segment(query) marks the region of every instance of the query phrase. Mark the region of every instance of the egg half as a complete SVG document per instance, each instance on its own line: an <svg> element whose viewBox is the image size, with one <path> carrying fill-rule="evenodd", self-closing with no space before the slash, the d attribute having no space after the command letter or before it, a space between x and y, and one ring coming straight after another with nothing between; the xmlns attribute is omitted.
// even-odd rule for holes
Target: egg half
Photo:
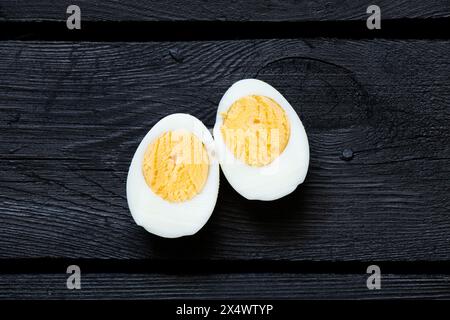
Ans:
<svg viewBox="0 0 450 320"><path fill-rule="evenodd" d="M205 225L212 213L217 200L219 185L219 165L215 156L214 141L211 134L201 121L189 114L172 114L162 119L148 132L139 145L133 157L128 173L126 189L128 205L133 218L137 224L143 227L149 232L162 237L173 238L195 234Z"/></svg>
<svg viewBox="0 0 450 320"><path fill-rule="evenodd" d="M309 147L307 135L301 122L296 112L282 94L270 85L262 81L254 79L246 79L234 83L224 94L219 104L213 131L216 149L221 167L227 180L238 193L250 200L273 200L278 199L294 191L305 179L309 164Z"/></svg>

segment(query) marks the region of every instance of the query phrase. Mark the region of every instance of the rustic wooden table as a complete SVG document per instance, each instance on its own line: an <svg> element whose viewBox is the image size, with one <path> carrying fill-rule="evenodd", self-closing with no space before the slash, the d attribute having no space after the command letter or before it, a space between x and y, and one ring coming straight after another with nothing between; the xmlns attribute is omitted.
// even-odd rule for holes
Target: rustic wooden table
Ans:
<svg viewBox="0 0 450 320"><path fill-rule="evenodd" d="M450 298L450 1L377 1L382 17L382 30L366 29L367 7L372 3L361 1L215 1L74 0L81 9L81 30L66 30L66 8L72 1L33 0L29 1L1 0L0 11L0 299L97 298ZM130 159L143 136L160 118L174 112L191 113L212 128L219 98L234 81L252 77L267 81L284 94L300 115L310 139L311 159L307 181L287 198L269 203L247 201L238 195L222 176L217 207L205 228L194 237L171 240L154 237L134 224L126 203L125 182ZM66 267L72 263L81 266L82 290L66 289ZM368 290L366 268L373 263L381 267L382 290Z"/></svg>

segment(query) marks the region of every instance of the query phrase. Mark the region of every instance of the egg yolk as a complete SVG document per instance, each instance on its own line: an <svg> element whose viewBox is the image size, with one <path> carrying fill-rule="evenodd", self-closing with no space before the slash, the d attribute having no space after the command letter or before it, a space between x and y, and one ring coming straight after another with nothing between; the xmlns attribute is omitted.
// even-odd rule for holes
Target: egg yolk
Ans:
<svg viewBox="0 0 450 320"><path fill-rule="evenodd" d="M183 130L167 131L150 144L145 152L142 170L146 182L153 192L165 200L172 202L182 202L191 199L201 192L206 182L209 168L209 158L205 147L201 141L192 133Z"/></svg>
<svg viewBox="0 0 450 320"><path fill-rule="evenodd" d="M223 124L221 127L221 132L227 147L234 155L237 158L251 166L261 167L269 164L283 152L287 145L290 135L290 125L286 114L279 104L272 99L264 96L254 95L250 95L241 98L234 102L230 107L227 112L220 114L223 118Z"/></svg>

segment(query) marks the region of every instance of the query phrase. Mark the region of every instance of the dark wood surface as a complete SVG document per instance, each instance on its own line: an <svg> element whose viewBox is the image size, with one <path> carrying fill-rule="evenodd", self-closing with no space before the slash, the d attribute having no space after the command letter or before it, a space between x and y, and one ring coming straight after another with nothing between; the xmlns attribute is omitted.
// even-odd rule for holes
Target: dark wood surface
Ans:
<svg viewBox="0 0 450 320"><path fill-rule="evenodd" d="M409 31L413 39L304 37L289 39L245 40L129 42L119 41L53 41L45 40L0 42L0 299L23 298L362 298L449 298L450 226L450 56L450 39L418 39ZM272 202L247 201L238 195L221 175L219 198L214 212L206 227L193 237L170 240L152 236L134 224L126 204L125 181L132 155L145 133L163 116L176 112L191 113L212 128L217 105L223 93L234 81L251 77L262 79L273 85L290 101L302 119L310 140L311 156L310 170L304 184L288 197ZM107 1L81 1L82 16L91 21L165 21L176 26L179 21L308 21L329 22L356 20L364 22L367 4L357 1L336 6L333 2L280 1L260 2L201 2ZM3 1L0 5L0 26L13 20L20 27L24 21L39 28L40 20L65 21L65 1ZM430 21L448 19L450 12L448 0L427 2L410 1L379 1L385 19ZM66 271L55 262L98 264L97 268L82 275L83 290L76 292L65 289ZM368 291L364 266L376 263L400 266L384 274L382 291ZM175 263L195 274L163 270ZM141 264L152 266L155 262L160 269L132 269ZM121 263L115 270L107 269L108 261ZM236 264L233 271L227 272L227 262ZM270 266L258 271L259 261Z"/></svg>
<svg viewBox="0 0 450 320"><path fill-rule="evenodd" d="M256 274L252 273L191 275L155 273L149 274L132 274L128 273L108 274L102 273L87 274L82 276L81 290L66 290L66 276L63 272L59 274L26 274L22 275L8 274L0 277L0 299L14 297L18 299L170 299L185 299L194 296L199 299L271 299L275 297L281 299L395 299L450 299L450 278L448 274L440 274L426 275L420 274L402 275L384 274L382 290L367 290L366 285L366 277L362 274L295 274L285 273L279 274L271 273Z"/></svg>
<svg viewBox="0 0 450 320"><path fill-rule="evenodd" d="M449 122L450 64L448 41L367 41L323 40L301 40L134 44L93 44L6 42L0 44L0 81L2 89L0 165L5 173L0 188L3 199L0 233L1 258L35 257L104 258L132 259L184 257L188 258L318 260L448 260L450 256L449 184L450 168ZM237 79L256 77L269 82L281 91L301 115L310 139L311 151L311 166L306 182L291 195L281 200L269 203L245 201L222 178L218 203L209 224L196 236L188 239L164 240L151 236L134 224L127 209L125 183L128 167L135 149L146 132L163 116L176 112L191 113L212 128L220 95ZM183 56L183 63L176 62L168 52L176 47ZM342 151L351 148L355 154L351 161L342 160Z"/></svg>
<svg viewBox="0 0 450 320"><path fill-rule="evenodd" d="M76 4L80 7L84 19L91 21L330 21L363 20L367 18L366 9L372 2L358 0L358 1L322 0L317 1L293 0L286 1L280 0L261 1L257 0L238 1L234 0L216 0L212 1L196 0L189 1L177 0L173 1L161 0L152 1L142 0L128 0L124 1L106 0L101 1L79 0L75 2L68 0L3 0L0 6L0 20L33 20L53 20L66 21L66 8L72 4ZM417 19L450 17L450 3L446 0L433 0L429 1L409 0L392 1L388 0L379 0L375 3L382 9L383 19Z"/></svg>

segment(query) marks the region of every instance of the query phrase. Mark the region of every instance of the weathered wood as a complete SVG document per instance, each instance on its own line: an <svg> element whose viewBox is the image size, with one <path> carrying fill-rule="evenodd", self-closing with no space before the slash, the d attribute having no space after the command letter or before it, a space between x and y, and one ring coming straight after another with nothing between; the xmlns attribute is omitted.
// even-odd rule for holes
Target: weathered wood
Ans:
<svg viewBox="0 0 450 320"><path fill-rule="evenodd" d="M77 258L160 259L208 259L325 261L348 260L431 261L450 260L450 152L448 123L450 119L450 41L308 40L272 40L172 43L80 43L0 42L0 258L62 257ZM212 127L219 98L233 81L254 76L269 82L281 91L301 115L310 139L311 163L306 183L291 195L281 200L268 203L247 201L234 192L223 178L217 206L209 223L198 235L187 239L169 240L154 237L135 225L128 211L125 195L125 183L128 166L140 139L161 117L174 112L189 112ZM352 149L353 159L344 161L341 152ZM175 48L182 59L174 59L169 52Z"/></svg>
<svg viewBox="0 0 450 320"><path fill-rule="evenodd" d="M382 277L381 290L368 290L366 286L366 275L360 274L273 274L269 273L188 275L178 274L82 274L81 281L81 290L68 290L66 286L67 274L0 274L0 299L374 299L387 298L391 299L450 298L450 275L423 275L419 274L407 275L387 274Z"/></svg>
<svg viewBox="0 0 450 320"><path fill-rule="evenodd" d="M83 19L91 21L240 21L324 21L347 20L367 20L366 8L372 3L365 1L343 1L334 0L304 1L285 1L281 0L261 1L257 0L237 1L222 0L206 1L201 0L183 1L177 0L173 1L161 0L154 1L138 0L128 0L124 1L106 0L100 1L78 0L76 3L81 9ZM49 0L3 0L0 6L0 20L57 20L61 21L66 19L66 8L75 2L66 0L55 1ZM450 17L450 3L446 0L418 1L403 0L397 1L379 0L375 3L381 8L384 19L420 18L418 19Z"/></svg>

